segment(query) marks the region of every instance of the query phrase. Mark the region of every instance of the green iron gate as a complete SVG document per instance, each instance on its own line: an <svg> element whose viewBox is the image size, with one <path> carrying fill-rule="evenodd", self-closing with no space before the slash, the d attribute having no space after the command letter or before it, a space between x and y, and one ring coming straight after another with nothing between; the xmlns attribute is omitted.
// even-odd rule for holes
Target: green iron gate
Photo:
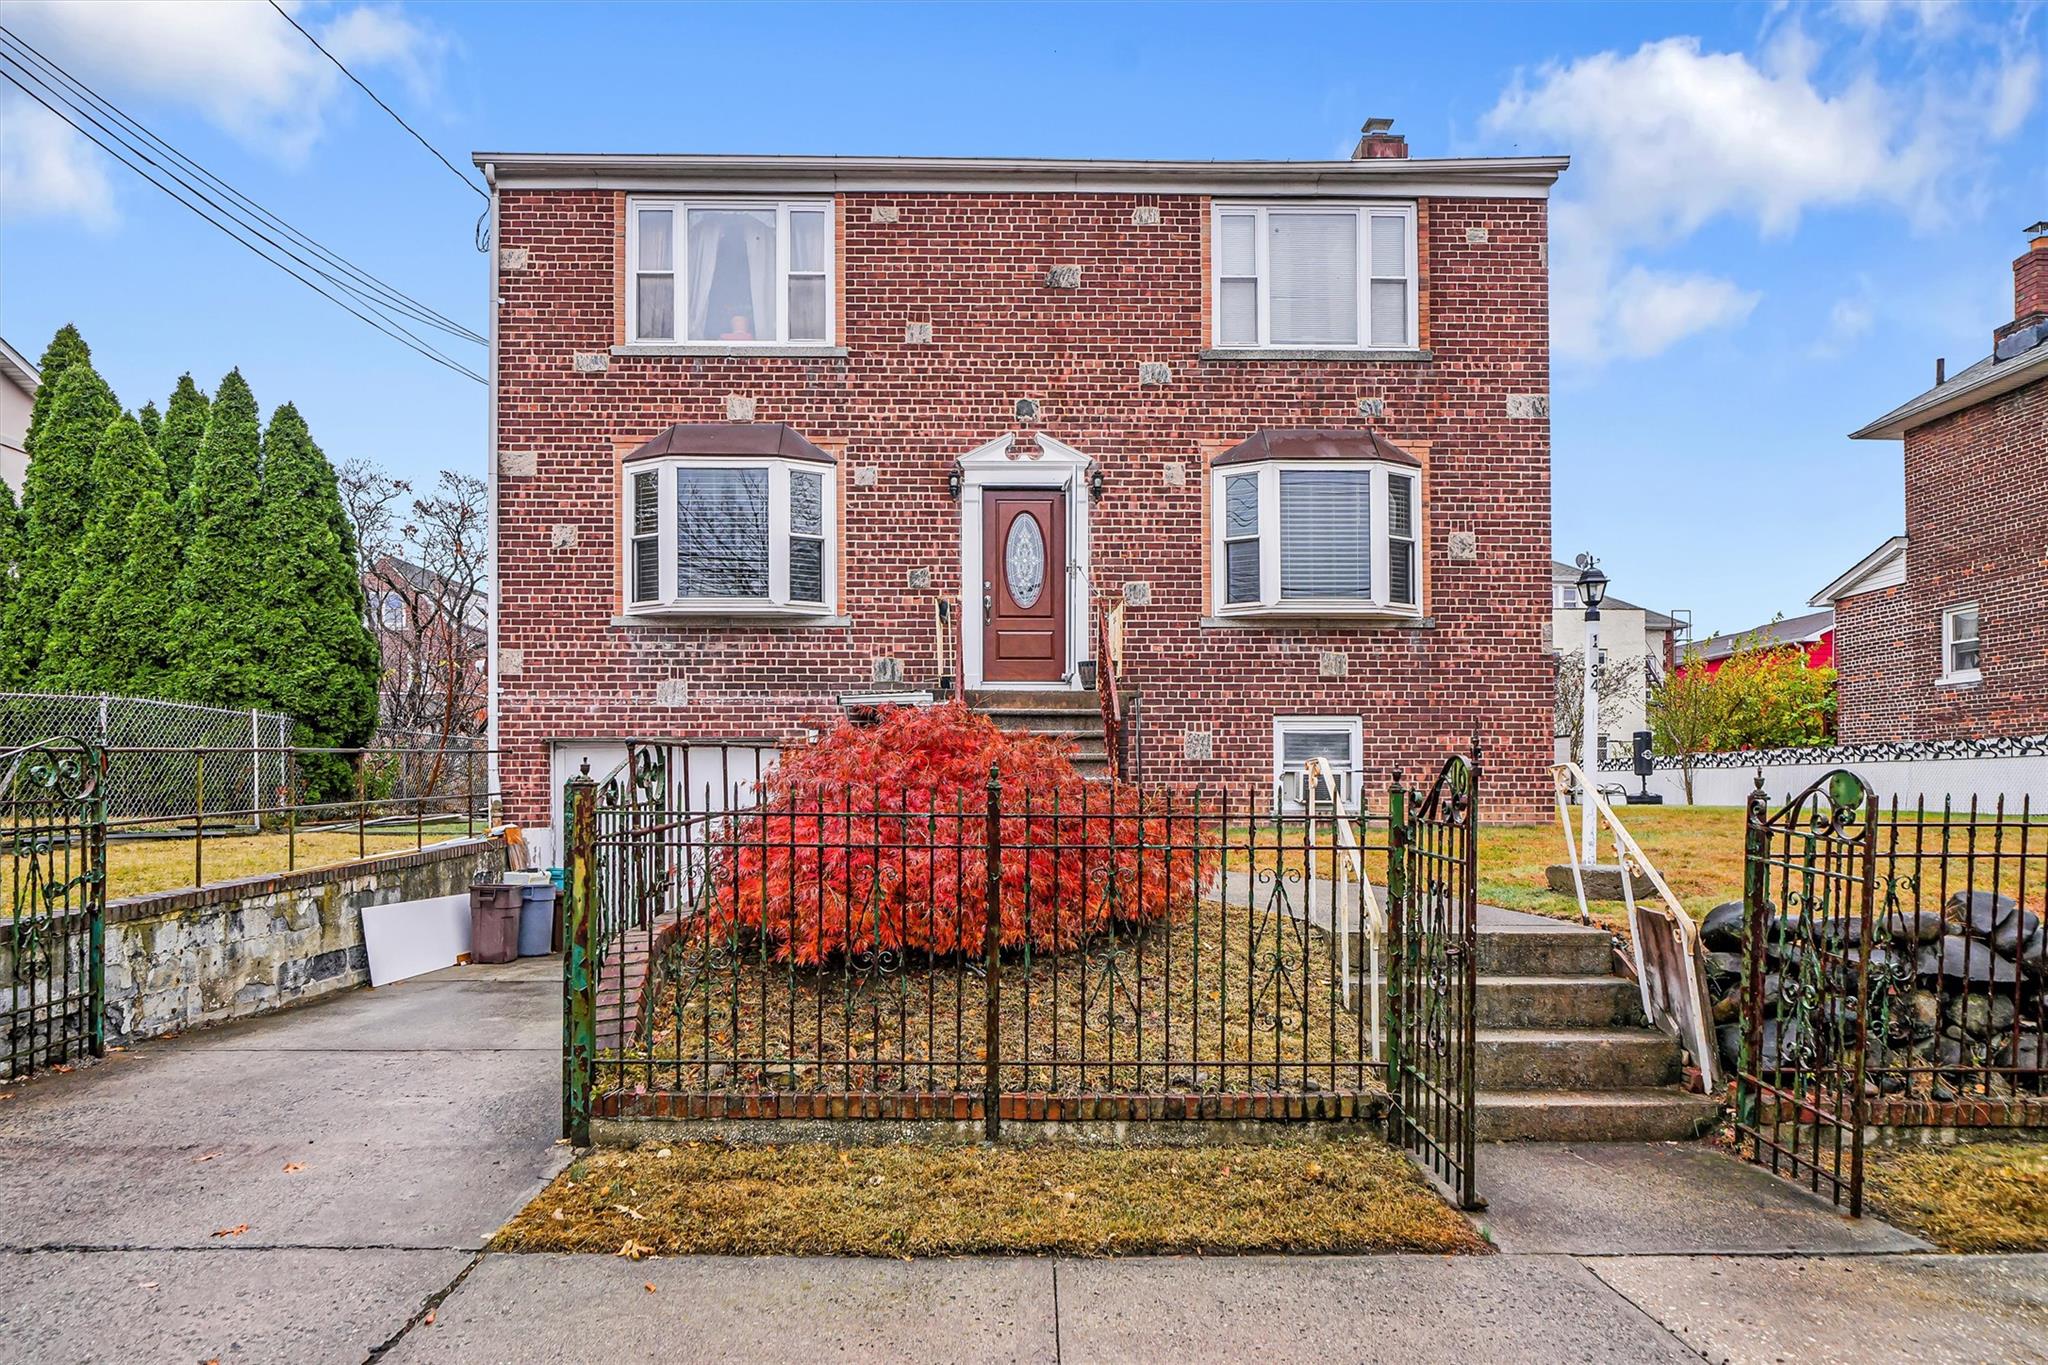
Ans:
<svg viewBox="0 0 2048 1365"><path fill-rule="evenodd" d="M78 740L55 738L0 753L0 916L0 1001L6 1009L6 1031L0 1038L0 1062L11 1077L103 1052L105 853L104 753L98 746Z"/></svg>
<svg viewBox="0 0 2048 1365"><path fill-rule="evenodd" d="M1449 756L1425 792L1395 790L1388 877L1389 997L1388 1028L1389 1087L1394 1102L1388 1134L1442 1181L1464 1209L1482 1208L1475 1177L1475 1019L1477 968L1476 905L1479 750L1475 740L1471 757Z"/></svg>

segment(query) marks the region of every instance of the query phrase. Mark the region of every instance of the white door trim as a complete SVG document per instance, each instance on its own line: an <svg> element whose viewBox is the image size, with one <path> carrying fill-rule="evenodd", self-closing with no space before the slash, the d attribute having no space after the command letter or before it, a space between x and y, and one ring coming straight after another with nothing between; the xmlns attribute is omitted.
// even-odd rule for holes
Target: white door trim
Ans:
<svg viewBox="0 0 2048 1365"><path fill-rule="evenodd" d="M1088 610L1091 599L1088 476L1094 464L1084 453L1040 433L1034 447L1018 448L1013 434L1005 434L958 458L962 479L960 506L963 682L966 687L1016 690L1081 689L1079 663L1093 657ZM1057 488L1065 491L1068 514L1067 538L1068 658L1066 675L1059 683L984 682L983 490L990 488Z"/></svg>

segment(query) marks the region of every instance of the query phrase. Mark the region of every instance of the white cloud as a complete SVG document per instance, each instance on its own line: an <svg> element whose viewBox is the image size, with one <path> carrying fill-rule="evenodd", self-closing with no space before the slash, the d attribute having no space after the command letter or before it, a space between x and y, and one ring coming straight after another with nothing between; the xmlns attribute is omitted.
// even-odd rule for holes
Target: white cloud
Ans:
<svg viewBox="0 0 2048 1365"><path fill-rule="evenodd" d="M1702 330L1740 323L1759 298L1730 278L1652 268L1630 257L1680 246L1706 224L1723 219L1749 223L1765 238L1789 235L1810 212L1873 204L1891 207L1924 228L1936 226L1952 202L1943 189L1969 175L1989 143L2016 133L2032 109L2042 78L2038 50L2004 38L1948 57L1927 72L1882 78L1871 64L1824 76L1830 57L1793 19L1768 34L1756 54L1705 51L1697 38L1676 37L1545 66L1510 86L1484 120L1492 132L1554 141L1575 156L1554 209L1554 344L1561 359L1588 362L1653 355Z"/></svg>
<svg viewBox="0 0 2048 1365"><path fill-rule="evenodd" d="M61 0L20 0L5 7L6 25L52 61L150 126L164 108L193 111L253 149L288 163L300 162L317 142L337 101L361 97L334 66L267 4L229 0L185 0L176 4L123 0L71 3ZM293 5L294 15L338 57L369 80L372 73L395 74L411 100L430 97L445 44L394 9L361 5L337 11ZM54 210L111 214L104 156L77 134L65 139L34 133L35 122L0 104L0 186L20 179L32 153L40 170L35 183L52 190L74 185L70 198L51 192L42 205ZM0 200L8 214L20 209L11 197ZM79 197L97 181L98 195Z"/></svg>
<svg viewBox="0 0 2048 1365"><path fill-rule="evenodd" d="M11 217L52 216L77 217L96 229L109 225L113 217L113 195L103 168L104 159L84 154L78 134L55 116L9 86L0 91L0 204Z"/></svg>
<svg viewBox="0 0 2048 1365"><path fill-rule="evenodd" d="M1809 354L1821 358L1830 358L1840 355L1853 342L1868 332L1875 323L1876 314L1867 280L1860 293L1837 299L1830 309L1826 325L1822 333L1809 348Z"/></svg>

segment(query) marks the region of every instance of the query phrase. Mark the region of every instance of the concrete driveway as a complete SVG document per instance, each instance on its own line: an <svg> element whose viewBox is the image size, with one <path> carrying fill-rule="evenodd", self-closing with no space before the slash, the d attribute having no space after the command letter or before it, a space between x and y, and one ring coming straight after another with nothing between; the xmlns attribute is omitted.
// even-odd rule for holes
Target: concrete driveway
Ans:
<svg viewBox="0 0 2048 1365"><path fill-rule="evenodd" d="M0 1359L55 1361L362 1360L396 1337L469 1268L483 1242L567 1162L559 1144L559 964L542 957L502 966L462 967L136 1048L79 1070L9 1086L0 1121Z"/></svg>

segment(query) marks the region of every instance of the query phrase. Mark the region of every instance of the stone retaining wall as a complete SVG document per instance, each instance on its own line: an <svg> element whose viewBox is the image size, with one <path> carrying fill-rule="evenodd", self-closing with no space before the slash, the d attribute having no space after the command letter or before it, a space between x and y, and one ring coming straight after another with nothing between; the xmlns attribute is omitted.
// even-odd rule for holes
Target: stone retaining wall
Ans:
<svg viewBox="0 0 2048 1365"><path fill-rule="evenodd" d="M502 841L474 838L335 866L254 877L110 902L106 912L106 1038L121 1043L256 1014L369 981L360 909L463 892L479 872L501 870L506 865Z"/></svg>

